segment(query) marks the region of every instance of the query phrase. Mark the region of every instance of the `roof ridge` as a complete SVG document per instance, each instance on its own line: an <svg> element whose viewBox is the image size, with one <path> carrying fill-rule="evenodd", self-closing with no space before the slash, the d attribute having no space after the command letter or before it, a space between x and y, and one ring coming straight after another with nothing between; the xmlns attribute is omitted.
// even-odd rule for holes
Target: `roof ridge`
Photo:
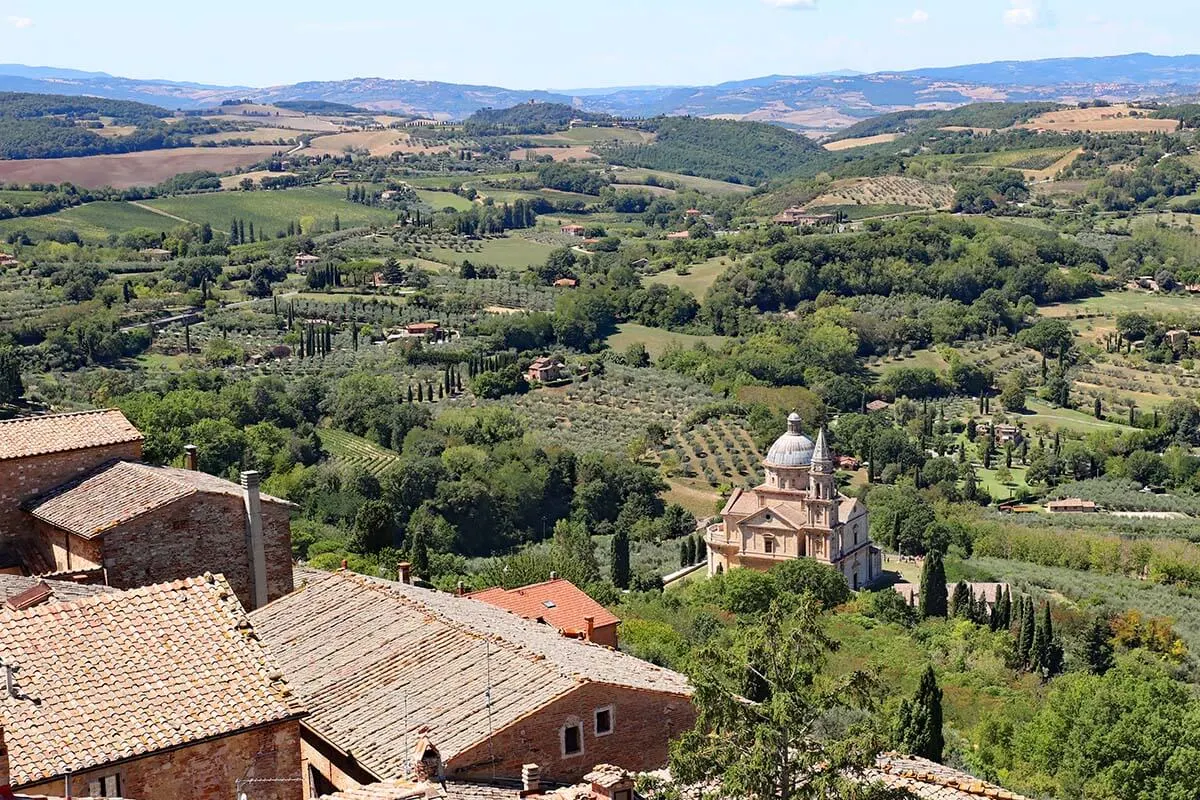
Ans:
<svg viewBox="0 0 1200 800"><path fill-rule="evenodd" d="M106 408L67 412L63 412L47 414L37 414L21 417L16 417L0 420L0 426L8 425L36 420L57 419L69 417L92 415L114 412L122 413L118 407L107 407Z"/></svg>

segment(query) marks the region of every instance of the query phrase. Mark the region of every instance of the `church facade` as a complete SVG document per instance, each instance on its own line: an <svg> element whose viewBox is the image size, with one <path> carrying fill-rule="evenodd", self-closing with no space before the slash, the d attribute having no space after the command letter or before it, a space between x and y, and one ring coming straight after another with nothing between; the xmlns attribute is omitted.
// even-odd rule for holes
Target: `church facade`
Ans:
<svg viewBox="0 0 1200 800"><path fill-rule="evenodd" d="M838 491L834 475L834 463L822 429L815 442L801 433L799 415L793 414L788 418L788 430L772 445L764 461L765 483L751 490L735 489L721 512L721 521L710 526L706 534L709 576L741 566L765 571L780 562L798 558L811 558L836 568L855 591L874 582L882 573L882 554L870 541L867 509L863 503Z"/></svg>

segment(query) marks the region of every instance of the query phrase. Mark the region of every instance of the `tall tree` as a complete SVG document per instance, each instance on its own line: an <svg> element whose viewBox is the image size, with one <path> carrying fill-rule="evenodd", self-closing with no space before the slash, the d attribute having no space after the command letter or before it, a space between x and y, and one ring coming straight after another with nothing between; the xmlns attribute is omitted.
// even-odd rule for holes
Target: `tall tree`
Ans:
<svg viewBox="0 0 1200 800"><path fill-rule="evenodd" d="M1083 655L1089 672L1098 675L1105 675L1114 665L1113 650L1111 629L1107 621L1101 616L1097 616L1085 632L1083 644Z"/></svg>
<svg viewBox="0 0 1200 800"><path fill-rule="evenodd" d="M628 531L622 527L614 534L611 544L612 551L611 556L611 577L614 585L623 589L627 589L631 581L630 556L630 547Z"/></svg>
<svg viewBox="0 0 1200 800"><path fill-rule="evenodd" d="M0 403L15 403L25 393L21 375L19 359L14 349L6 347L0 349Z"/></svg>
<svg viewBox="0 0 1200 800"><path fill-rule="evenodd" d="M938 686L933 668L930 664L923 673L916 693L913 698L902 701L896 721L894 733L894 745L898 751L938 762L942 761L944 746L942 701L942 691Z"/></svg>
<svg viewBox="0 0 1200 800"><path fill-rule="evenodd" d="M1032 661L1035 627L1034 613L1032 602L1027 598L1022 601L1022 612L1018 642L1018 657L1022 666L1027 667Z"/></svg>
<svg viewBox="0 0 1200 800"><path fill-rule="evenodd" d="M837 649L837 642L828 636L821 621L821 605L808 595L793 604L774 603L761 622L738 631L734 645L713 641L698 654L693 702L697 710L696 726L671 744L671 773L682 785L714 784L722 796L753 800L801 800L836 797L874 797L876 790L862 786L855 776L873 765L881 744L858 732L815 735L823 719L836 712L873 710L880 685L872 675L859 671L833 678L826 670L828 654Z"/></svg>
<svg viewBox="0 0 1200 800"><path fill-rule="evenodd" d="M948 603L945 572L942 555L938 550L932 550L926 555L922 570L918 611L923 618L934 617L946 617Z"/></svg>
<svg viewBox="0 0 1200 800"><path fill-rule="evenodd" d="M426 580L430 578L430 567L428 549L424 527L418 524L414 529L410 549L409 558L411 563L413 575Z"/></svg>
<svg viewBox="0 0 1200 800"><path fill-rule="evenodd" d="M970 596L970 589L965 581L959 581L954 588L950 603L950 615L956 618L969 616L971 611Z"/></svg>

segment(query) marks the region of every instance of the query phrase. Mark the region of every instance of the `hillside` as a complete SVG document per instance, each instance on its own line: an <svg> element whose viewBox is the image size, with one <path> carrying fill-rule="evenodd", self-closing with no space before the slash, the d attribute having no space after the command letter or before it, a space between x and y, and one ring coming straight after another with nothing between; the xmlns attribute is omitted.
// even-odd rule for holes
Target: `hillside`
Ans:
<svg viewBox="0 0 1200 800"><path fill-rule="evenodd" d="M830 139L834 141L873 136L888 133L905 134L920 130L930 130L942 127L954 127L996 129L1006 128L1028 120L1039 114L1057 109L1057 105L1053 103L1032 102L1028 103L976 103L945 111L937 111L924 109L899 111L874 117L843 129Z"/></svg>
<svg viewBox="0 0 1200 800"><path fill-rule="evenodd" d="M606 115L582 112L569 105L558 103L534 103L530 102L502 109L483 108L477 111L465 120L464 129L471 136L522 134L547 134L566 129L572 120L579 119L591 123L611 122L612 118Z"/></svg>

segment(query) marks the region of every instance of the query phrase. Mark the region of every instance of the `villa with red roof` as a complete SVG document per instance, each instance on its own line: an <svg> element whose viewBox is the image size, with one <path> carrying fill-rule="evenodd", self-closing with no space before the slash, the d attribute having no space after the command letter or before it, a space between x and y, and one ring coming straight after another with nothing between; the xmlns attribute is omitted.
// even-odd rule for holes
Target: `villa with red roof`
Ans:
<svg viewBox="0 0 1200 800"><path fill-rule="evenodd" d="M581 639L613 648L618 646L618 618L569 581L557 577L545 582L508 590L499 586L467 595L472 598L507 610L527 619L550 625L565 636Z"/></svg>

